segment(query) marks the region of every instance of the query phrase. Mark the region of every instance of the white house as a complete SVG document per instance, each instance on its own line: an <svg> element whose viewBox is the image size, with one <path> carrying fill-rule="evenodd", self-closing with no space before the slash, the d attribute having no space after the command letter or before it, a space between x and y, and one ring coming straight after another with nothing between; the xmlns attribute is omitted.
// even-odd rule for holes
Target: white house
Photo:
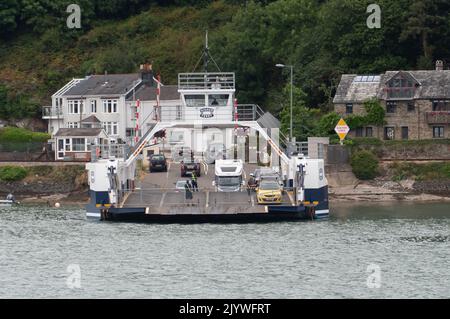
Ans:
<svg viewBox="0 0 450 319"><path fill-rule="evenodd" d="M125 143L132 145L152 129L157 122L173 123L166 131L166 142L171 145L182 145L191 147L195 151L204 152L210 144L224 144L228 150L234 145L241 148L246 146L245 137L236 139L237 135L234 125L229 124L235 121L258 121L263 128L279 128L279 122L269 114L264 112L256 105L237 105L235 99L235 74L223 72L215 73L181 73L178 77L178 85L164 85L154 77L151 64L141 65L140 73L132 74L92 75L82 79L73 79L52 96L52 106L43 107L43 119L48 119L48 131L53 137L60 129L79 128L103 128L110 143ZM54 145L54 150L58 149L59 145Z"/></svg>

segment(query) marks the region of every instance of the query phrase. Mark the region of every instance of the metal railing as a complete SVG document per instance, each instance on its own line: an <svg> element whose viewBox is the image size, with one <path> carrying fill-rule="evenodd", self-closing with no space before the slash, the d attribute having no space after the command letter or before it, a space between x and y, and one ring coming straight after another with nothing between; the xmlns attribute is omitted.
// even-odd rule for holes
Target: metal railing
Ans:
<svg viewBox="0 0 450 319"><path fill-rule="evenodd" d="M450 111L433 111L429 112L426 112L426 117L428 125L429 124L449 124L450 122Z"/></svg>
<svg viewBox="0 0 450 319"><path fill-rule="evenodd" d="M91 145L91 162L95 162L102 159L110 159L111 157L120 158L126 159L131 152L130 146L125 144L103 144L99 145Z"/></svg>
<svg viewBox="0 0 450 319"><path fill-rule="evenodd" d="M180 105L175 105L173 106L164 106L160 107L158 117L161 121L165 122L172 121L183 121L185 118L185 109Z"/></svg>
<svg viewBox="0 0 450 319"><path fill-rule="evenodd" d="M178 77L178 88L182 90L208 89L227 90L235 90L235 74L228 72L221 72L219 73L180 73Z"/></svg>
<svg viewBox="0 0 450 319"><path fill-rule="evenodd" d="M56 117L64 115L61 108L54 108L51 106L43 106L42 109L42 116L45 117Z"/></svg>

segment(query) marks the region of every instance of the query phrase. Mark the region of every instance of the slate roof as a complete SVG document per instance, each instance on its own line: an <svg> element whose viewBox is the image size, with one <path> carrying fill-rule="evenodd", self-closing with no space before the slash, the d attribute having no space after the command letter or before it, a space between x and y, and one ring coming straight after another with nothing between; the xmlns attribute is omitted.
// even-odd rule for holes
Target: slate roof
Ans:
<svg viewBox="0 0 450 319"><path fill-rule="evenodd" d="M442 70L440 71L432 70L426 71L388 71L380 75L380 81L376 82L360 82L354 81L357 76L356 74L343 74L334 98L333 103L352 103L363 102L371 98L376 97L380 99L385 99L385 93L384 89L387 82L401 72L407 73L419 83L415 93L414 99L450 99L450 70Z"/></svg>
<svg viewBox="0 0 450 319"><path fill-rule="evenodd" d="M73 136L77 137L80 136L93 137L97 136L101 134L103 130L102 128L60 128L55 135L56 137L65 136L69 136L73 137Z"/></svg>
<svg viewBox="0 0 450 319"><path fill-rule="evenodd" d="M94 115L92 115L82 120L81 123L101 123L101 121Z"/></svg>
<svg viewBox="0 0 450 319"><path fill-rule="evenodd" d="M156 101L156 92L157 88L154 86L150 86L146 84L141 86L136 90L135 94L135 98L144 101ZM161 94L160 99L168 101L169 100L180 100L180 95L178 91L178 86L174 85L165 85L161 87ZM130 96L129 100L133 98Z"/></svg>
<svg viewBox="0 0 450 319"><path fill-rule="evenodd" d="M94 75L88 77L80 81L80 82L63 94L65 96L78 96L101 95L120 95L124 94L133 88L133 83L140 79L140 74L136 73L137 74L128 74Z"/></svg>

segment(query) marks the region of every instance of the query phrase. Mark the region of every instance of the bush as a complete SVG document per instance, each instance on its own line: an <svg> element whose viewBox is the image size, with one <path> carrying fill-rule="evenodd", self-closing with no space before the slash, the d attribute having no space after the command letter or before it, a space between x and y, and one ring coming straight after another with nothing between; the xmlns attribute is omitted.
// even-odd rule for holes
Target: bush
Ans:
<svg viewBox="0 0 450 319"><path fill-rule="evenodd" d="M375 178L378 174L378 158L371 152L366 150L356 151L356 152L352 154L351 159L351 164L353 172L358 179L365 180L369 180Z"/></svg>
<svg viewBox="0 0 450 319"><path fill-rule="evenodd" d="M0 130L0 142L15 142L13 143L22 142L45 142L52 137L47 133L33 132L22 128L12 127L7 127Z"/></svg>
<svg viewBox="0 0 450 319"><path fill-rule="evenodd" d="M9 182L10 181L18 181L24 179L27 175L27 171L25 168L17 166L3 166L5 167L0 167L0 180Z"/></svg>
<svg viewBox="0 0 450 319"><path fill-rule="evenodd" d="M421 164L406 162L397 162L390 165L390 169L392 170L393 178L394 181L398 181L406 179L413 179L417 181L428 180L446 180L450 179L450 163L442 162L425 163Z"/></svg>

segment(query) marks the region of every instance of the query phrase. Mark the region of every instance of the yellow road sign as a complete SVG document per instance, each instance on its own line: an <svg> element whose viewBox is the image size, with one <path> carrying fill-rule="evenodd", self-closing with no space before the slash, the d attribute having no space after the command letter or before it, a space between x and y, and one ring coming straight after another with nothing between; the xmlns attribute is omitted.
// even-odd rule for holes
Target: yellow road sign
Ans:
<svg viewBox="0 0 450 319"><path fill-rule="evenodd" d="M335 128L335 131L338 135L341 141L345 139L346 136L350 130L349 126L347 124L343 118L341 118Z"/></svg>

